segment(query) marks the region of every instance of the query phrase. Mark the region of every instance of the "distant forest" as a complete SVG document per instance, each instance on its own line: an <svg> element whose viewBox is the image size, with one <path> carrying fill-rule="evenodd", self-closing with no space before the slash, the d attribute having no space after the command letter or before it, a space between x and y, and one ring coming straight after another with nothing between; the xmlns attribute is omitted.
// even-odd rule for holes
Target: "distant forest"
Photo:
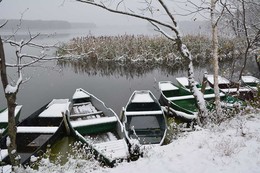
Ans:
<svg viewBox="0 0 260 173"><path fill-rule="evenodd" d="M71 23L66 21L54 20L50 21L40 20L22 20L21 24L21 28L24 29L62 29L81 28L92 28L97 26L93 23ZM20 20L16 19L9 19L7 23L3 28L4 29L16 29L19 24L20 26ZM0 19L0 24L6 22L6 19Z"/></svg>

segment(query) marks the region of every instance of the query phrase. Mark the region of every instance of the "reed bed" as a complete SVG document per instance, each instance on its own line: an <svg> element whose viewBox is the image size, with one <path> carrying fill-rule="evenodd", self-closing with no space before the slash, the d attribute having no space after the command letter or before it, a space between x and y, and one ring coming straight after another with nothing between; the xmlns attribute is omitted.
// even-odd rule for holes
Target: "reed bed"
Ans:
<svg viewBox="0 0 260 173"><path fill-rule="evenodd" d="M142 35L129 35L107 36L100 36L96 37L91 35L84 37L80 37L74 38L67 43L64 43L57 52L57 56L64 57L57 63L61 66L70 66L77 70L74 71L94 72L101 69L106 74L111 73L111 69L122 75L122 70L130 73L137 72L143 73L157 68L163 69L169 73L178 69L184 70L188 67L188 63L187 59L181 59L174 42L162 36L153 36L153 37ZM183 41L191 52L193 57L193 64L197 67L204 67L209 68L210 65L205 66L205 64L211 64L212 58L211 39L205 36L197 35L187 35L183 37ZM241 58L241 51L243 48L243 44L238 40L227 38L220 38L219 43L219 59L223 62L222 65L228 64L228 69L230 69L230 63L226 62L235 62ZM132 68L128 70L123 70L127 68Z"/></svg>

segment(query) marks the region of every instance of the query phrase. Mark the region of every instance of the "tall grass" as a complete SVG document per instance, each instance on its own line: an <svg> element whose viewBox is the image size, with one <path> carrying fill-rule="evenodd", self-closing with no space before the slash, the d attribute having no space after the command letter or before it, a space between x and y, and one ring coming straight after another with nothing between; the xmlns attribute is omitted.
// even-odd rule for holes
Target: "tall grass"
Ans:
<svg viewBox="0 0 260 173"><path fill-rule="evenodd" d="M116 60L125 61L129 60L136 61L140 60L144 61L155 60L159 61L166 60L166 61L175 59L179 57L179 55L173 42L167 38L159 36L153 37L142 35L134 36L136 35L123 35L121 36L102 36L96 37L92 36L80 37L74 38L69 42L65 44L59 49L58 54L61 55L66 55L70 54L75 55L86 55L88 58L100 60ZM192 36L185 36L184 41L188 43L187 45L196 58L203 57L209 57L210 53L209 45L210 41L205 37L199 36L194 37Z"/></svg>
<svg viewBox="0 0 260 173"><path fill-rule="evenodd" d="M104 74L110 73L110 70L114 71L119 69L121 74L121 69L132 67L135 69L126 70L130 72L137 71L148 71L158 67L161 68L169 73L178 69L186 69L188 65L187 59L181 59L174 42L162 36L129 35L107 36L93 36L89 35L87 36L74 38L68 42L63 44L57 52L57 55L64 58L59 60L59 65L64 66L70 66L84 72L93 72L103 67ZM187 35L183 37L183 41L191 52L193 57L193 64L198 67L211 68L212 54L211 43L211 39L205 36L197 35ZM235 70L235 66L240 67L241 51L244 47L242 42L238 40L229 38L219 38L219 60L223 62L220 65L223 74L230 73ZM108 71L105 69L111 69Z"/></svg>

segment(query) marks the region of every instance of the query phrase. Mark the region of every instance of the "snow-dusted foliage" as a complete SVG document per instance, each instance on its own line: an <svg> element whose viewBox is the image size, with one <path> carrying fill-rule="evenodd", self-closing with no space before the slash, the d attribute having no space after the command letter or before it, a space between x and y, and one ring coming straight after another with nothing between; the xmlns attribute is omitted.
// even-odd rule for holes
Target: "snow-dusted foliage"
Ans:
<svg viewBox="0 0 260 173"><path fill-rule="evenodd" d="M187 60L181 59L180 55L172 44L167 38L161 37L135 36L102 37L87 36L83 38L75 38L63 45L72 51L66 52L60 48L59 54L66 57L65 59L60 59L58 64L63 67L72 67L76 73L85 73L90 74L102 73L102 75L117 75L130 77L134 74L137 75L141 75L157 68L159 68L167 74L171 74L178 69L187 70ZM193 59L193 63L195 67L201 66L205 68L204 64L209 64L209 60L211 59L212 51L210 47L210 39L204 36L184 36L183 39L192 54ZM220 56L225 63L220 66L229 66L223 69L226 75L227 70L232 70L231 66L231 60L233 60L239 55L234 52L238 47L232 47L232 43L237 40L221 39L219 43L221 47ZM115 57L107 50L112 50L112 52L117 52L117 57ZM83 45L84 49L83 54L80 45ZM230 64L226 62L230 60Z"/></svg>
<svg viewBox="0 0 260 173"><path fill-rule="evenodd" d="M172 50L174 46L173 43L163 37L152 37L141 35L137 36L131 35L123 35L121 36L98 36L100 37L89 36L78 38L74 38L68 43L63 46L58 52L59 55L68 57L68 55L84 55L89 58L100 60L128 61L150 61L148 60L157 61L161 61L168 58L174 58L172 54ZM69 51L64 51L64 47L67 50L71 50ZM81 48L84 47L84 49Z"/></svg>
<svg viewBox="0 0 260 173"><path fill-rule="evenodd" d="M41 158L32 156L31 158L31 162L34 168L37 167L37 169L34 169L30 167L26 167L25 169L21 167L15 171L18 173L36 173L40 172L49 173L84 173L96 171L103 169L102 165L97 161L94 159L94 155L91 154L91 152L87 153L85 152L90 151L88 147L84 146L79 142L75 142L71 148L71 151L68 151L68 155L66 159L66 163L61 162L61 157L58 157L54 160L50 158L50 151L47 151L45 155Z"/></svg>

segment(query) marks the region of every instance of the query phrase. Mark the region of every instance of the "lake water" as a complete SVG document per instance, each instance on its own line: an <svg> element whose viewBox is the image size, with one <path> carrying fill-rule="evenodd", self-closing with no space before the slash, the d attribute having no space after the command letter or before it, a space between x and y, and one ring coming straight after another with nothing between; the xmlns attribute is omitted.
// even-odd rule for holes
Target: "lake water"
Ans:
<svg viewBox="0 0 260 173"><path fill-rule="evenodd" d="M49 62L33 68L27 68L24 74L24 78L30 77L30 80L23 84L22 85L17 97L17 103L23 105L23 107L20 120L21 119L25 118L51 100L55 98L71 98L76 88L82 88L93 94L103 101L104 101L107 106L112 108L117 114L120 114L122 107L126 105L129 98L134 90L151 90L158 99L159 97L158 81L167 80L175 81L175 77L183 76L187 76L186 70L179 68L176 70L164 70L166 69L156 67L149 70L142 70L143 68L139 66L139 70L125 70L123 69L110 71L107 69L92 69L89 71L76 66L57 66L55 62ZM76 36L83 36L88 34L97 35L143 34L150 35L155 34L145 28L139 28L139 30L130 27L124 28L117 28L115 31L115 27L103 27L105 28L89 29L65 30L54 31L52 35L50 31L41 31L43 35L35 40L35 42L53 44L59 42L65 42ZM14 49L5 44L5 51L8 62L14 61ZM211 66L207 64L206 68L195 68L196 79L202 79L202 75L205 70L210 71ZM0 85L0 109L6 106L2 85ZM21 39L28 36L28 32L22 31L16 36L17 40ZM40 50L28 50L28 53L36 53ZM2 35L8 35L8 32L3 32ZM10 77L14 77L11 74Z"/></svg>

